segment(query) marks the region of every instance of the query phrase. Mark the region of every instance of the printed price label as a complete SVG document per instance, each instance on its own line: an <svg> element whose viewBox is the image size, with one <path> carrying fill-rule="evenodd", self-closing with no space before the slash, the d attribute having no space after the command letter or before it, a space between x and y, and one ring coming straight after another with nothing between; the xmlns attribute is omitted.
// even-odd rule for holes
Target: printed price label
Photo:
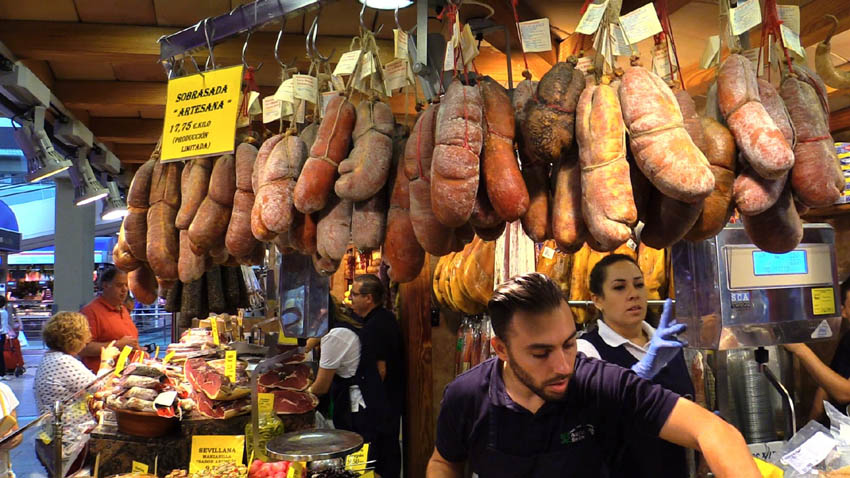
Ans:
<svg viewBox="0 0 850 478"><path fill-rule="evenodd" d="M593 63L590 57L582 57L578 59L578 60L575 68L581 71L586 73L593 67Z"/></svg>
<svg viewBox="0 0 850 478"><path fill-rule="evenodd" d="M234 350L229 350L225 352L225 375L232 383L236 383L236 378L237 352Z"/></svg>
<svg viewBox="0 0 850 478"><path fill-rule="evenodd" d="M344 91L345 89L345 84L342 78L338 76L332 75L331 78L332 89L336 91Z"/></svg>
<svg viewBox="0 0 850 478"><path fill-rule="evenodd" d="M836 310L835 303L834 289L830 287L825 287L823 288L815 288L811 289L812 299L813 315L818 315L835 314Z"/></svg>
<svg viewBox="0 0 850 478"><path fill-rule="evenodd" d="M653 71L660 77L666 80L672 80L672 72L671 63L672 56L665 42L661 44L657 45L653 48L652 67Z"/></svg>
<svg viewBox="0 0 850 478"><path fill-rule="evenodd" d="M263 108L263 123L269 123L280 119L282 114L282 102L271 96L267 96L262 100Z"/></svg>
<svg viewBox="0 0 850 478"><path fill-rule="evenodd" d="M346 469L350 470L358 474L362 477L370 477L374 476L373 471L366 471L368 459L368 453L370 445L369 443L364 443L362 448L356 452L351 454L346 457Z"/></svg>
<svg viewBox="0 0 850 478"><path fill-rule="evenodd" d="M349 75L353 73L356 67L358 59L360 55L360 50L354 50L349 52L342 54L333 72L333 76L340 76Z"/></svg>
<svg viewBox="0 0 850 478"><path fill-rule="evenodd" d="M211 333L213 337L214 345L219 346L220 344L220 339L218 327L218 321L216 316L210 316Z"/></svg>
<svg viewBox="0 0 850 478"><path fill-rule="evenodd" d="M736 7L730 9L729 13L730 17L730 26L733 35L739 35L747 31L760 24L762 21L760 6L758 0L747 0L739 3Z"/></svg>
<svg viewBox="0 0 850 478"><path fill-rule="evenodd" d="M294 75L293 79L294 81L294 96L295 98L315 103L318 90L318 79L315 77L307 75Z"/></svg>
<svg viewBox="0 0 850 478"><path fill-rule="evenodd" d="M366 78L375 72L375 64L372 52L366 51L363 56L361 63L361 68L359 77L361 80Z"/></svg>
<svg viewBox="0 0 850 478"><path fill-rule="evenodd" d="M384 71L384 82L385 80L387 90L391 91L397 89L402 88L408 85L408 77L407 72L408 68L407 64L407 60L397 59L386 64Z"/></svg>
<svg viewBox="0 0 850 478"><path fill-rule="evenodd" d="M322 103L320 108L321 116L322 118L326 114L326 110L328 105L330 101L334 96L338 95L338 92L334 91L330 91L328 92L322 93L321 99Z"/></svg>
<svg viewBox="0 0 850 478"><path fill-rule="evenodd" d="M167 352L164 358L163 359L163 364L166 364L170 362L173 358L175 354L175 351L173 350L168 352Z"/></svg>
<svg viewBox="0 0 850 478"><path fill-rule="evenodd" d="M534 20L522 22L518 24L521 32L521 36L523 51L527 53L548 51L552 50L551 37L548 17Z"/></svg>
<svg viewBox="0 0 850 478"><path fill-rule="evenodd" d="M128 358L133 349L132 347L128 346L124 346L118 358L115 368L115 373L114 371L115 376L120 376L122 371L123 371L127 364Z"/></svg>
<svg viewBox="0 0 850 478"><path fill-rule="evenodd" d="M190 473L198 473L210 467L214 467L220 464L235 463L242 463L243 459L245 443L245 439L244 435L235 436L223 435L196 435L192 437L189 470Z"/></svg>
<svg viewBox="0 0 850 478"><path fill-rule="evenodd" d="M134 461L132 461L131 464L132 465L131 470L132 473L140 473L147 474L149 470L149 466L146 464Z"/></svg>
<svg viewBox="0 0 850 478"><path fill-rule="evenodd" d="M239 65L175 79L168 81L165 116L163 126L162 149L161 158L163 162L181 160L193 157L218 155L233 152L237 118L240 101L243 66Z"/></svg>
<svg viewBox="0 0 850 478"><path fill-rule="evenodd" d="M394 57L400 59L408 59L408 34L403 30L393 29L394 39Z"/></svg>
<svg viewBox="0 0 850 478"><path fill-rule="evenodd" d="M463 56L464 64L469 65L479 54L477 43L469 25L470 24L466 24L461 35L461 49Z"/></svg>
<svg viewBox="0 0 850 478"><path fill-rule="evenodd" d="M783 23L799 35L800 31L800 7L796 5L777 5L778 17Z"/></svg>
<svg viewBox="0 0 850 478"><path fill-rule="evenodd" d="M838 442L820 430L797 448L783 456L780 460L781 463L791 466L800 474L808 474L814 466L823 461L836 446Z"/></svg>
<svg viewBox="0 0 850 478"><path fill-rule="evenodd" d="M273 393L258 393L258 411L261 416L265 416L273 414L274 409L274 405L275 397Z"/></svg>
<svg viewBox="0 0 850 478"><path fill-rule="evenodd" d="M454 59L455 51L451 44L452 43L447 43L446 48L443 67L444 71L449 71L453 70L455 66Z"/></svg>
<svg viewBox="0 0 850 478"><path fill-rule="evenodd" d="M273 96L273 97L279 101L294 103L294 88L295 84L293 78L289 78L282 83L277 90Z"/></svg>
<svg viewBox="0 0 850 478"><path fill-rule="evenodd" d="M782 24L780 27L783 43L785 47L793 51L802 57L805 57L805 51L801 44L799 35L792 29ZM756 0L749 0L754 1Z"/></svg>
<svg viewBox="0 0 850 478"><path fill-rule="evenodd" d="M662 28L655 10L654 4L651 2L625 15L620 17L620 23L627 39L628 43L635 44L662 31Z"/></svg>
<svg viewBox="0 0 850 478"><path fill-rule="evenodd" d="M708 38L705 49L700 60L700 69L708 69L718 56L720 45L720 39L719 35L713 35Z"/></svg>
<svg viewBox="0 0 850 478"><path fill-rule="evenodd" d="M261 114L261 105L258 101L260 93L256 91L249 92L248 101L249 108L248 109L248 113L252 116Z"/></svg>
<svg viewBox="0 0 850 478"><path fill-rule="evenodd" d="M547 246L548 247L545 247L542 253L542 256L547 259L551 259L554 257L555 251L555 250Z"/></svg>
<svg viewBox="0 0 850 478"><path fill-rule="evenodd" d="M616 56L631 56L633 52L632 48L630 47L621 27L615 24L611 24L610 27L611 45Z"/></svg>
<svg viewBox="0 0 850 478"><path fill-rule="evenodd" d="M163 392L158 395L154 400L154 404L165 407L169 407L173 405L177 397L177 391L172 390L172 391Z"/></svg>
<svg viewBox="0 0 850 478"><path fill-rule="evenodd" d="M600 4L593 3L589 4L576 29L576 33L581 33L586 35L590 35L597 31L605 11L608 5L608 0L606 0Z"/></svg>

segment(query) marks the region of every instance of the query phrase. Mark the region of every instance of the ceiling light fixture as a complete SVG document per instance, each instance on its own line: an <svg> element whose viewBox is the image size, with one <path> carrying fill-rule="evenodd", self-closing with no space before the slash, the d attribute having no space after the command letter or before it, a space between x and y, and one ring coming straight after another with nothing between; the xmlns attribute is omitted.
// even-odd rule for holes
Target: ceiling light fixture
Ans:
<svg viewBox="0 0 850 478"><path fill-rule="evenodd" d="M379 10L394 10L397 8L402 9L413 5L413 0L358 0L362 3L365 3L367 7Z"/></svg>
<svg viewBox="0 0 850 478"><path fill-rule="evenodd" d="M100 218L104 221L111 221L123 218L129 214L128 208L126 203L122 198L117 184L110 177L107 181L108 196L104 199L105 205Z"/></svg>
<svg viewBox="0 0 850 478"><path fill-rule="evenodd" d="M87 158L89 152L89 148L78 148L76 157L74 160L74 167L69 170L72 181L75 187L75 204L78 206L86 205L103 198L108 195L108 191L97 179L91 167Z"/></svg>
<svg viewBox="0 0 850 478"><path fill-rule="evenodd" d="M33 183L62 172L71 167L72 162L56 151L44 128L44 117L46 108L37 105L32 111L32 120L20 120L21 127L15 130L14 135L17 142L27 159L28 166L27 181Z"/></svg>

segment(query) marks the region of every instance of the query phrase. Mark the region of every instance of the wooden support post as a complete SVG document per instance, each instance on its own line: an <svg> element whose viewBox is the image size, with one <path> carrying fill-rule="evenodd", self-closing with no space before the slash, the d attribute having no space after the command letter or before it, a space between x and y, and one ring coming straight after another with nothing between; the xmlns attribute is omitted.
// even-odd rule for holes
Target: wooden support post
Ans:
<svg viewBox="0 0 850 478"><path fill-rule="evenodd" d="M407 385L405 417L403 423L404 447L404 476L408 478L424 478L427 464L435 444L435 432L436 412L433 405L433 388L430 308L431 304L431 269L427 260L415 281L400 285L400 317L406 355L406 381Z"/></svg>

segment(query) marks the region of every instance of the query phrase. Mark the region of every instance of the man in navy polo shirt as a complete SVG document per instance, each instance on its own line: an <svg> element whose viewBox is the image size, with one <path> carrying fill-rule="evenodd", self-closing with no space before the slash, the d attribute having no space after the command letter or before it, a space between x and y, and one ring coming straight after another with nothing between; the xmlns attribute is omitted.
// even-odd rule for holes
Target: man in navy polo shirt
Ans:
<svg viewBox="0 0 850 478"><path fill-rule="evenodd" d="M446 388L438 422L436 447L427 469L426 478L461 477L466 463L481 478L536 477L607 477L605 463L615 460L623 442L655 435L677 444L701 450L716 477L756 478L761 476L739 431L694 403L638 377L632 371L577 354L575 322L558 285L538 272L515 277L499 286L490 300L488 308L495 335L492 344L498 355L461 375Z"/></svg>

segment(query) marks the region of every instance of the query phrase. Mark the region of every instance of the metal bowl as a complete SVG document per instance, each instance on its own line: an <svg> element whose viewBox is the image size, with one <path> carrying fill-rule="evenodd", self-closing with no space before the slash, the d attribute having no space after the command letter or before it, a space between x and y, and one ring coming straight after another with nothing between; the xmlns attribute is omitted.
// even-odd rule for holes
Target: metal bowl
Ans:
<svg viewBox="0 0 850 478"><path fill-rule="evenodd" d="M358 434L350 431L331 429L311 429L302 431L284 434L269 441L266 446L268 456L278 460L311 462L323 460L328 460L344 457L362 448L364 442L362 437Z"/></svg>

